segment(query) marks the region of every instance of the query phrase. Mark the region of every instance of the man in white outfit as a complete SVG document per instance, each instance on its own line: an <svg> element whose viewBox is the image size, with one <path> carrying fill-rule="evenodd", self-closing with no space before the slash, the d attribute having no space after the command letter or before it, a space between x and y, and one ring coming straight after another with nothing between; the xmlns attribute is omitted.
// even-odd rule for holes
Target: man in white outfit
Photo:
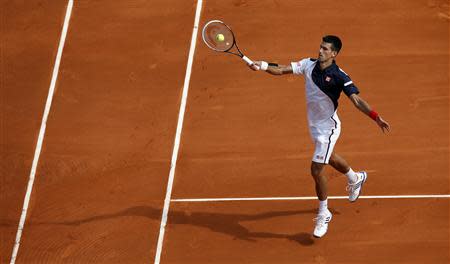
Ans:
<svg viewBox="0 0 450 264"><path fill-rule="evenodd" d="M319 201L319 208L315 228L313 233L315 237L322 237L328 231L328 223L332 220L332 215L327 206L327 177L322 173L325 165L329 164L338 171L346 175L348 179L349 200L354 203L360 195L363 185L367 179L367 173L363 171L359 172L354 172L345 160L333 151L340 134L341 124L337 114L338 101L342 90L359 110L374 120L383 132L389 131L390 127L388 123L379 116L359 95L359 90L353 83L349 76L336 65L335 60L342 46L342 41L336 36L328 35L323 37L319 52L318 59L307 58L287 65L281 65L259 61L248 66L254 70L263 70L273 75L294 74L303 75L305 80L308 122L311 136L315 145L315 149L311 165L311 173L315 181L316 191Z"/></svg>

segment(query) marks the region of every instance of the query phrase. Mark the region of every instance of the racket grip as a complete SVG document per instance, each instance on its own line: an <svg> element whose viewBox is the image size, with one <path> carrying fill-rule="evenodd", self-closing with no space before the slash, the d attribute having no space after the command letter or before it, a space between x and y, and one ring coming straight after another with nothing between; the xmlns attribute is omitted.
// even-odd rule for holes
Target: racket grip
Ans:
<svg viewBox="0 0 450 264"><path fill-rule="evenodd" d="M242 58L247 64L248 65L253 65L254 63L252 60L245 56L242 57ZM256 65L254 66L258 69L256 70L260 70L260 67Z"/></svg>
<svg viewBox="0 0 450 264"><path fill-rule="evenodd" d="M242 57L242 58L246 63L250 65L254 64L254 62L252 60L245 56Z"/></svg>

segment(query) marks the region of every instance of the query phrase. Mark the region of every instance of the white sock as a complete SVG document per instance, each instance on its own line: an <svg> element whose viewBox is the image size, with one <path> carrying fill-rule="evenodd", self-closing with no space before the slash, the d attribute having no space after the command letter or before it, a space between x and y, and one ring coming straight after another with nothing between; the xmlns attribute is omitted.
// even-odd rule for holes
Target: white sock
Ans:
<svg viewBox="0 0 450 264"><path fill-rule="evenodd" d="M327 199L323 201L320 201L319 199L319 215L322 212L324 212L328 210L327 203Z"/></svg>
<svg viewBox="0 0 450 264"><path fill-rule="evenodd" d="M358 177L356 173L350 168L348 172L345 174L347 177L349 183L355 183L358 179Z"/></svg>

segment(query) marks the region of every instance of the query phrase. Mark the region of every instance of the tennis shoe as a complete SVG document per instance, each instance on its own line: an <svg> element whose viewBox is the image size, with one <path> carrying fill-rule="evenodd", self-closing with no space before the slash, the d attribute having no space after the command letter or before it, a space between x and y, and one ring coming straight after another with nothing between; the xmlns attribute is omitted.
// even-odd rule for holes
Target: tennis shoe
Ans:
<svg viewBox="0 0 450 264"><path fill-rule="evenodd" d="M349 184L347 185L346 190L347 190L349 194L349 198L348 198L350 202L355 202L359 197L361 193L363 185L367 179L368 176L366 172L364 171L360 171L362 172L357 172L358 179L355 183Z"/></svg>
<svg viewBox="0 0 450 264"><path fill-rule="evenodd" d="M313 233L314 237L319 238L325 235L328 229L328 225L332 218L332 215L330 211L328 210L324 211L326 212L320 212L314 220L316 223L315 228Z"/></svg>

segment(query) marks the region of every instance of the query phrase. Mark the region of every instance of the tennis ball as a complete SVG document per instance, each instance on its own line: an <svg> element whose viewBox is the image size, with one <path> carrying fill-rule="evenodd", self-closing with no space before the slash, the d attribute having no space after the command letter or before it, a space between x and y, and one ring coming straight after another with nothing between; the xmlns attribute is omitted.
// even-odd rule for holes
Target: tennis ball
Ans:
<svg viewBox="0 0 450 264"><path fill-rule="evenodd" d="M216 36L216 40L219 42L223 42L225 39L224 35L222 34L217 34Z"/></svg>

